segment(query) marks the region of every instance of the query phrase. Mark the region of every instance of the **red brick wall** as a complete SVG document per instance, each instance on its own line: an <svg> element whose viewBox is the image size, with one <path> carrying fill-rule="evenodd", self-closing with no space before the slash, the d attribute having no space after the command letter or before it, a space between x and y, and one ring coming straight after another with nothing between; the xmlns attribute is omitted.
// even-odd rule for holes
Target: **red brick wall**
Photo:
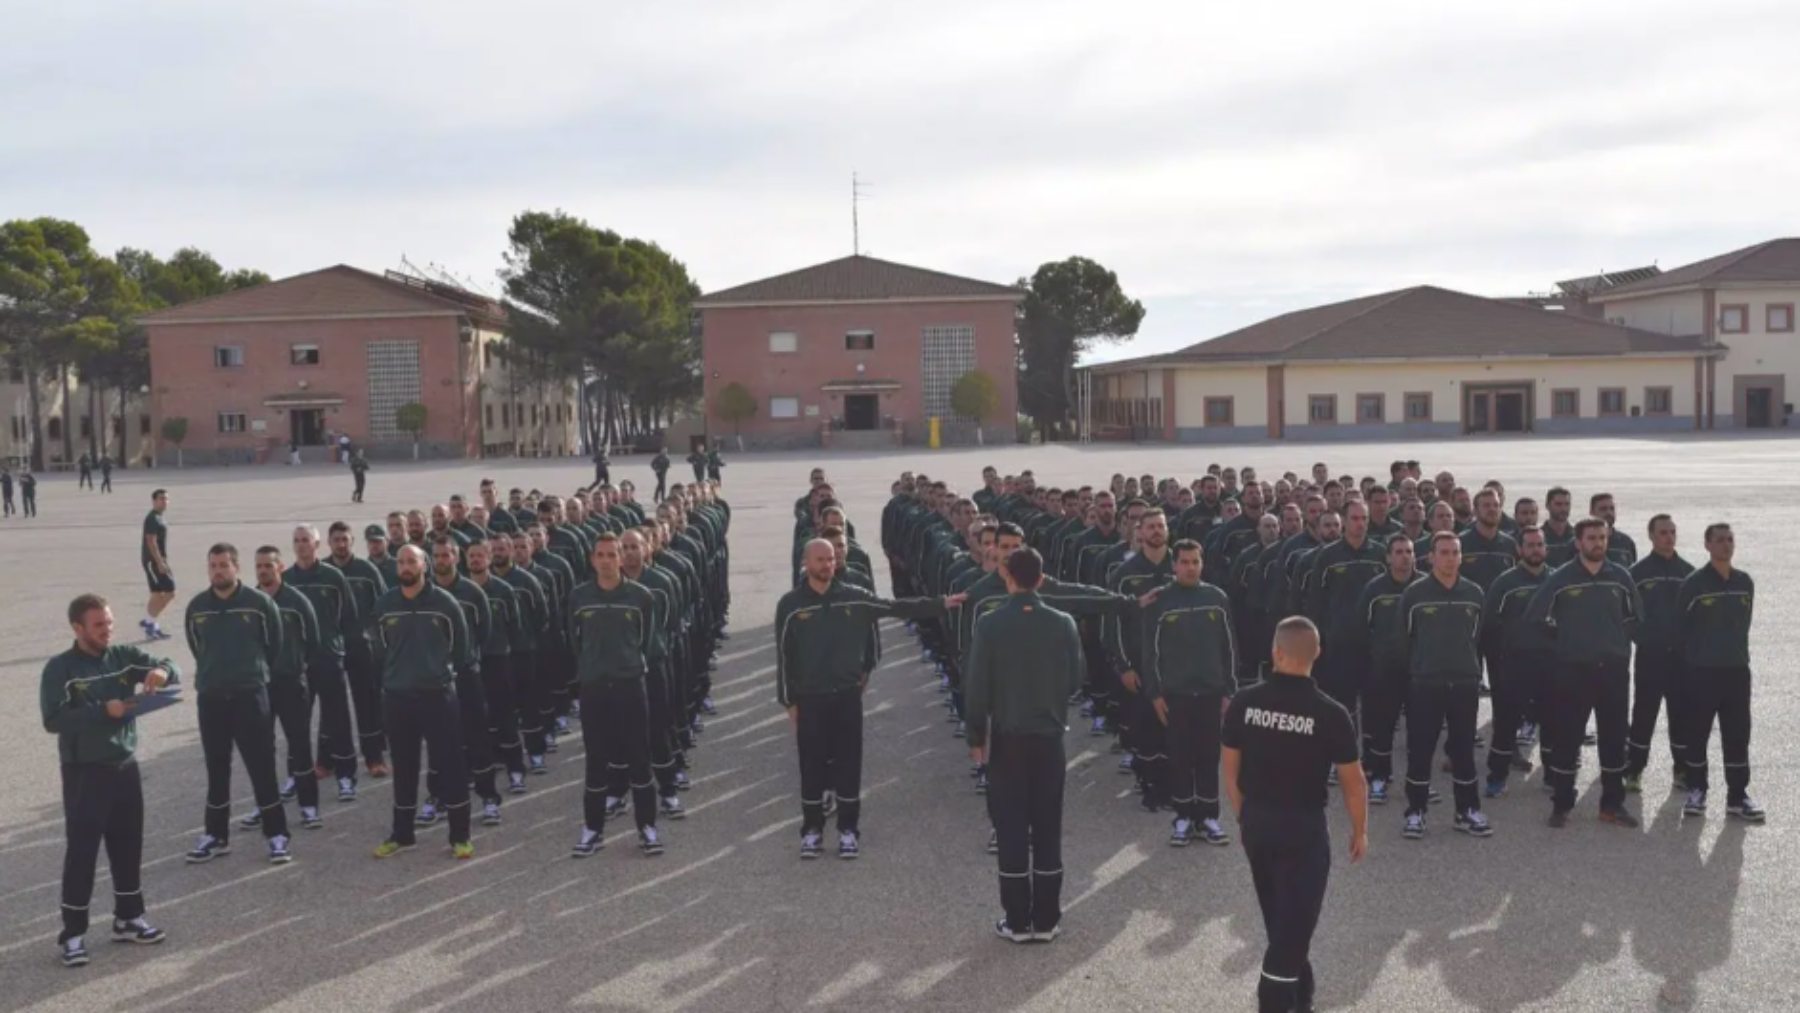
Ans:
<svg viewBox="0 0 1800 1013"><path fill-rule="evenodd" d="M924 421L921 346L924 327L966 325L974 329L977 368L993 376L1001 395L1001 409L987 423L990 431L1012 432L1017 406L1013 303L1001 301L711 308L703 313L704 387L709 425L714 436L730 436L733 426L718 417L713 407L717 393L733 381L743 384L758 400L758 413L741 425L743 434L763 443L810 444L829 417L843 414L843 399L818 389L828 381L857 379L898 381L900 389L880 394L880 414L907 422L909 440ZM801 402L800 418L785 420L769 419L769 398L794 395ZM797 333L797 351L793 354L770 354L768 334L779 330ZM845 333L856 330L874 331L874 351L846 351ZM806 405L818 406L817 417L806 417Z"/></svg>
<svg viewBox="0 0 1800 1013"><path fill-rule="evenodd" d="M168 324L149 327L152 431L159 434L163 418L181 416L190 420L183 456L202 463L228 454L240 461L259 448L274 447L271 459L282 460L292 434L288 410L263 406L271 395L301 393L300 381L308 383L304 392L342 396L343 405L325 409L325 426L365 444L371 437L366 345L375 340L415 340L420 344L421 399L427 410L427 427L420 440L435 452L472 456L479 451L478 376L472 356L459 341L456 316L277 322ZM265 431L219 434L216 415L221 412L244 412L249 421L264 420ZM216 368L213 349L220 345L239 345L245 349L245 364L238 368ZM319 345L321 364L313 366L290 365L291 344ZM464 353L459 398L458 350ZM173 457L173 447L162 447L159 457Z"/></svg>

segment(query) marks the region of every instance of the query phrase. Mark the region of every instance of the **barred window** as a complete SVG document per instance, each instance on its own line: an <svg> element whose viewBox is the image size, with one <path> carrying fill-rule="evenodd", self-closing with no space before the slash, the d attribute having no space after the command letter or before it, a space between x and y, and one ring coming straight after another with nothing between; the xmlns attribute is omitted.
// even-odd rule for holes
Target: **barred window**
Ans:
<svg viewBox="0 0 1800 1013"><path fill-rule="evenodd" d="M367 359L370 409L369 430L372 442L410 440L410 435L401 432L396 423L396 410L407 404L422 401L422 385L420 371L420 346L416 340L376 340L367 345Z"/></svg>
<svg viewBox="0 0 1800 1013"><path fill-rule="evenodd" d="M923 409L927 417L950 418L954 414L951 402L951 389L961 377L975 368L975 344L973 327L966 325L926 326L922 333L922 357Z"/></svg>

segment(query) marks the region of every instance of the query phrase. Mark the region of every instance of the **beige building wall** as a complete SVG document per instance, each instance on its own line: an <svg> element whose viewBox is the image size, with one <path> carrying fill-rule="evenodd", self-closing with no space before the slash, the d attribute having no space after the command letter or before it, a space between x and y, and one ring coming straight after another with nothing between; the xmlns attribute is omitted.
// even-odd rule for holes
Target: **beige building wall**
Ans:
<svg viewBox="0 0 1800 1013"><path fill-rule="evenodd" d="M1604 318L1611 322L1651 332L1674 335L1696 335L1704 332L1704 294L1697 290L1652 295L1618 302L1603 303Z"/></svg>
<svg viewBox="0 0 1800 1013"><path fill-rule="evenodd" d="M1286 368L1285 424L1291 427L1308 426L1311 395L1336 395L1338 425L1355 425L1358 394L1384 394L1386 424L1404 422L1404 395L1415 392L1432 394L1432 423L1462 425L1464 385L1528 383L1534 388L1533 418L1550 419L1554 389L1574 389L1580 391L1580 419L1598 419L1600 388L1624 388L1627 419L1632 406L1642 408L1648 387L1670 387L1672 415L1692 417L1694 409L1694 369L1692 357L1663 359L1533 359L1434 363L1398 362L1383 364L1289 364Z"/></svg>
<svg viewBox="0 0 1800 1013"><path fill-rule="evenodd" d="M481 372L480 397L480 422L484 452L492 454L516 453L522 456L560 456L575 453L580 449L579 422L575 386L572 382L537 382L521 378L515 386L513 371L500 353L505 338L496 331L478 330L475 339L480 347L475 360Z"/></svg>
<svg viewBox="0 0 1800 1013"><path fill-rule="evenodd" d="M1211 397L1231 397L1233 401L1233 426L1266 428L1269 409L1267 391L1267 366L1259 365L1246 367L1231 366L1182 368L1175 372L1175 408L1174 419L1177 429L1205 427L1204 409L1205 399Z"/></svg>
<svg viewBox="0 0 1800 1013"><path fill-rule="evenodd" d="M134 466L146 462L152 441L144 432L148 422L148 400L139 396L128 397L124 412L123 443L119 436L119 392L109 389L102 391L103 397L91 402L88 389L72 372L69 385L70 406L64 410L62 384L54 377L39 384L44 458L45 467L56 468L70 465L90 448L89 432L94 433L103 453ZM8 417L0 426L0 459L23 461L29 457L30 437L29 391L21 376L8 368L0 369L0 413ZM67 459L64 455L63 427L67 427L70 449ZM100 418L89 415L97 407Z"/></svg>
<svg viewBox="0 0 1800 1013"><path fill-rule="evenodd" d="M1743 424L1736 416L1742 407L1734 403L1738 377L1781 377L1779 401L1791 402L1800 399L1800 286L1745 289L1721 288L1714 293L1715 321L1721 320L1727 306L1747 306L1747 332L1730 334L1715 326L1716 339L1729 350L1715 368L1714 393L1717 424L1721 427ZM1767 328L1769 307L1775 304L1787 305L1794 330L1772 332ZM1781 425L1781 404L1776 404L1775 425Z"/></svg>

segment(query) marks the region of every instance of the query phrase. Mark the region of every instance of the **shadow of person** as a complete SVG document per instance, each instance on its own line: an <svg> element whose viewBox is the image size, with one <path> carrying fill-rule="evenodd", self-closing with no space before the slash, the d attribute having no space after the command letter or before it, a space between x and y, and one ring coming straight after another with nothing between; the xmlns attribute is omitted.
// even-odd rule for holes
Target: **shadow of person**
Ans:
<svg viewBox="0 0 1800 1013"><path fill-rule="evenodd" d="M1745 833L1757 832L1728 820L1714 838L1709 852L1702 854L1706 829L1698 821L1681 819L1679 796L1673 796L1658 817L1653 833L1662 847L1647 857L1641 872L1642 882L1655 888L1625 892L1623 900L1632 916L1628 921L1632 932L1632 952L1639 965L1663 980L1658 996L1664 1005L1676 1009L1697 1008L1700 998L1697 980L1702 972L1724 964L1732 954L1733 914L1742 878Z"/></svg>

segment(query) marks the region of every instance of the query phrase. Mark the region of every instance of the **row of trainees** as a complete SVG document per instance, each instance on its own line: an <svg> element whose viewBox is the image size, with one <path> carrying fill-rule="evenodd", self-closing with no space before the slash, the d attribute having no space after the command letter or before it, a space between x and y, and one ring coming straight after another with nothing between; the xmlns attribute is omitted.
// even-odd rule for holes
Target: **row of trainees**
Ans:
<svg viewBox="0 0 1800 1013"><path fill-rule="evenodd" d="M295 529L295 564L284 568L279 548L264 546L255 553L257 588L241 581L237 548L217 543L207 553L209 588L189 602L185 622L208 784L203 835L185 858L193 864L230 853L230 784L234 749L247 769L257 806L238 825L263 831L274 864L293 858L285 800L297 799L302 827L322 826L316 783L336 772L341 803L356 799L346 659L366 649L372 701L355 707L371 775L390 774L381 750L391 750L395 793L391 830L374 854L386 859L416 846L416 828L448 819L451 855L472 858L470 792L481 798L484 825L500 824L499 770L506 769L511 793L524 793L527 773L548 774L544 759L571 718L581 719L587 787L574 855L589 856L602 847L605 820L631 795L641 851L661 854L656 814L681 818L687 751L693 744L728 606L710 577L725 566L729 509L710 486L677 491L638 526L580 532L559 497L543 497L529 522L515 515L515 533L465 528L426 534L391 551L386 530L368 527L369 558L350 556L348 524L332 525L333 563L319 556L316 529ZM111 642L112 616L103 599L89 595L72 602L69 618L77 642L45 667L39 696L46 729L59 735L70 842L64 874L62 958L71 967L86 963L87 908L98 849L104 842L115 879L115 938L156 943L162 936L145 922L137 868L142 838L142 798L135 759L135 694L180 680L174 661ZM289 777L276 782L274 730L279 724L287 741ZM310 752L313 703L318 702L321 755L333 766L314 768ZM417 798L422 753L429 748L426 800Z"/></svg>
<svg viewBox="0 0 1800 1013"><path fill-rule="evenodd" d="M1601 560L1583 563L1591 578L1616 587L1616 636L1599 642L1574 632L1559 635L1567 645L1607 644L1603 671L1587 679L1544 680L1556 666L1556 627L1528 627L1540 640L1519 642L1518 623L1536 585L1548 576L1548 539L1528 507L1518 511L1532 535L1516 540L1502 529L1498 490L1491 484L1475 497L1475 524L1454 540L1458 551L1453 573L1482 593L1474 575L1492 587L1508 573L1506 594L1486 596L1490 615L1469 632L1476 676L1506 668L1518 673L1496 692L1496 735L1489 759L1488 795L1502 794L1507 770L1530 766L1517 747L1534 739L1546 711L1562 716L1580 709L1575 699L1552 711L1554 689L1578 687L1601 726L1603 778L1637 791L1661 705L1667 699L1677 786L1688 788L1687 812L1704 813L1707 787L1704 749L1692 760L1681 747L1691 722L1710 728L1716 714L1727 752L1728 813L1758 821L1763 811L1748 795L1748 648L1721 654L1728 664L1685 664L1677 632L1722 600L1738 605L1747 631L1750 598L1747 574L1714 565L1713 574L1733 586L1721 596L1695 592L1691 608L1679 596L1681 581L1695 570L1674 551L1674 522L1661 514L1649 526L1655 550L1627 571L1613 561L1631 541L1604 519L1613 512L1611 496L1594 496ZM1257 517L1260 541L1248 549L1272 560L1259 567L1246 550L1221 585L1228 596L1235 641L1262 644L1275 623L1291 614L1309 614L1326 631L1320 681L1364 718L1375 801L1387 801L1392 734L1409 696L1406 650L1382 633L1399 592L1417 577L1411 562L1418 547L1400 531L1383 543L1368 536L1369 507L1353 491L1343 520L1312 498L1285 511L1288 538L1271 515ZM1125 762L1138 774L1147 809L1189 801L1166 783L1169 750L1148 699L1137 690L1144 636L1133 623L1100 619L1082 623L1096 735L1116 730L1132 752ZM1083 572L1092 580L1097 572L1127 599L1169 579L1168 521L1160 511L1134 504L1125 523L1113 527L1104 492L1097 497L1097 530L1111 541L1087 536ZM957 523L975 518L971 502L950 499L932 510L927 492L895 497L899 517L925 518L925 524L900 522L901 572L922 574L924 586L961 590L977 549L962 550ZM1276 572L1283 548L1293 596L1256 596L1256 574ZM1459 819L1474 833L1487 832L1477 803L1459 805ZM1236 659L1233 682L1255 681L1259 658ZM1633 639L1638 641L1635 708L1629 705L1631 678L1624 674ZM1459 799L1470 802L1477 784L1471 771L1458 764ZM1572 780L1577 731L1569 762L1553 764L1549 781ZM1602 806L1607 818L1635 821L1609 793ZM1729 551L1730 531L1717 528L1708 551ZM1568 508L1566 489L1549 494L1555 520ZM1722 667L1741 674L1698 676L1689 671ZM1197 829L1195 820L1178 820L1176 838ZM954 682L957 653L949 651L943 667ZM1592 662L1591 651L1576 651L1562 660ZM1579 591L1556 598L1561 608L1579 599ZM1565 812L1573 798L1559 791L1557 809ZM1304 525L1308 508L1320 519L1312 529ZM1391 568L1384 590L1376 578Z"/></svg>

